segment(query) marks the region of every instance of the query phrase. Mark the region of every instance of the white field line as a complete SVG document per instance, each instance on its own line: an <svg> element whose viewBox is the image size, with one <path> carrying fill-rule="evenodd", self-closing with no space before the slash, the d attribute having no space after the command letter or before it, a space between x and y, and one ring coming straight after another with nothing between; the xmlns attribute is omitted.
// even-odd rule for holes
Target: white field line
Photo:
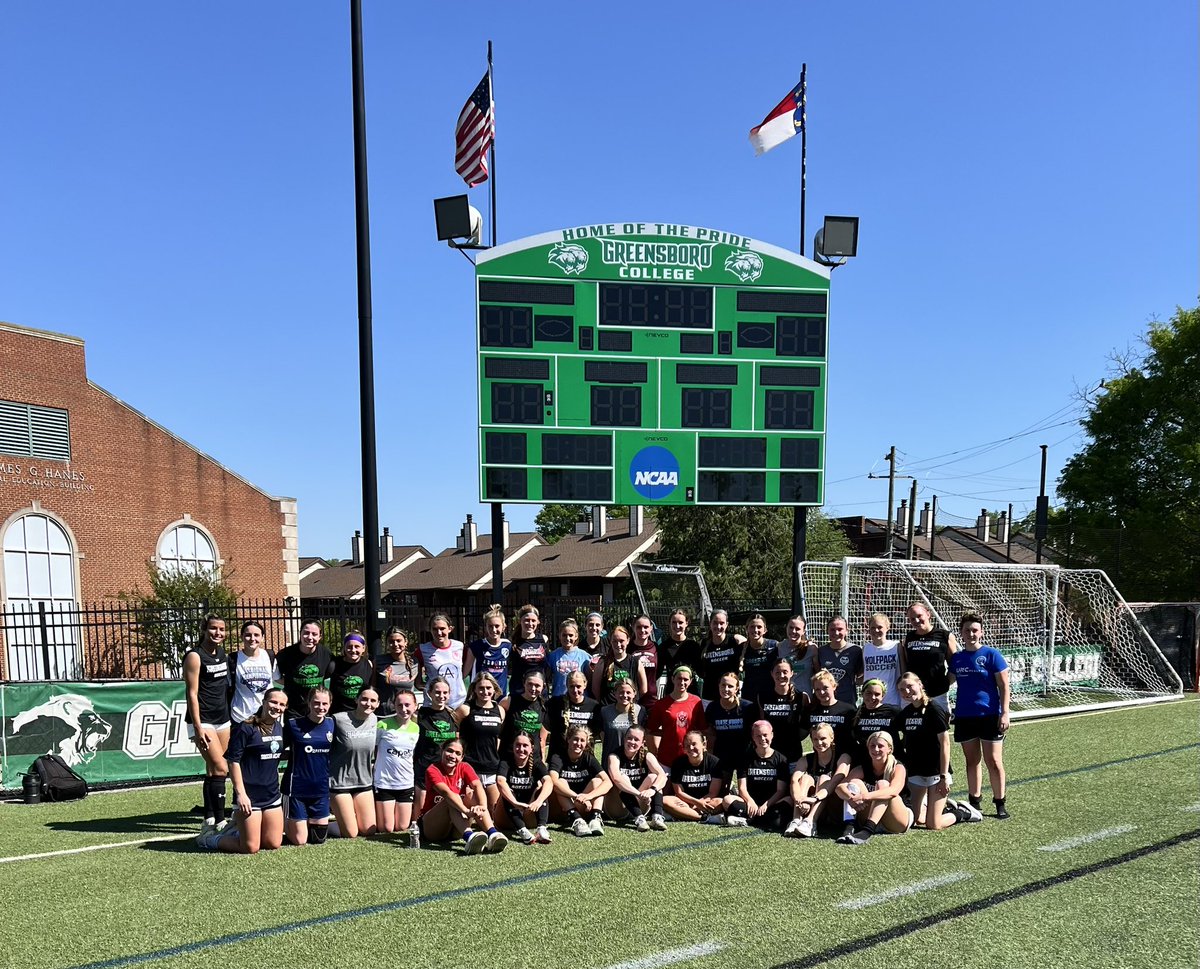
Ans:
<svg viewBox="0 0 1200 969"><path fill-rule="evenodd" d="M711 940L710 941L664 951L638 959L626 961L609 966L608 969L657 969L661 967L673 965L703 956L714 954L726 948L728 944Z"/></svg>
<svg viewBox="0 0 1200 969"><path fill-rule="evenodd" d="M1189 812L1193 813L1200 812L1200 801L1192 804L1181 807L1180 810L1185 812Z"/></svg>
<svg viewBox="0 0 1200 969"><path fill-rule="evenodd" d="M143 844L194 839L196 834L176 834L114 843L110 843L15 856L0 857L0 864L40 859L117 848L143 845Z"/></svg>
<svg viewBox="0 0 1200 969"><path fill-rule="evenodd" d="M954 872L945 875L939 876L908 885L902 885L878 894L845 901L838 903L839 908L856 910L891 901L895 899L955 883L970 878L970 874L966 872Z"/></svg>
<svg viewBox="0 0 1200 969"><path fill-rule="evenodd" d="M1115 827L1077 836L1047 845L1039 846L1038 851L1057 852L1069 850L1089 843L1129 833L1137 829L1134 825L1122 825Z"/></svg>

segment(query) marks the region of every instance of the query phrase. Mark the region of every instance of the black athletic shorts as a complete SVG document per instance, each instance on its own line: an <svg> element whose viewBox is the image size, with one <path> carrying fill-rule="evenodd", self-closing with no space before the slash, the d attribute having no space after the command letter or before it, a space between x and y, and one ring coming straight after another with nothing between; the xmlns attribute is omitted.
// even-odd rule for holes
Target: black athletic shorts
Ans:
<svg viewBox="0 0 1200 969"><path fill-rule="evenodd" d="M380 802L395 801L401 803L414 803L415 789L411 787L406 789L391 789L375 788L375 801Z"/></svg>
<svg viewBox="0 0 1200 969"><path fill-rule="evenodd" d="M957 717L954 723L953 739L955 743L963 743L978 740L989 742L1002 742L1005 734L999 728L1000 715L973 717Z"/></svg>

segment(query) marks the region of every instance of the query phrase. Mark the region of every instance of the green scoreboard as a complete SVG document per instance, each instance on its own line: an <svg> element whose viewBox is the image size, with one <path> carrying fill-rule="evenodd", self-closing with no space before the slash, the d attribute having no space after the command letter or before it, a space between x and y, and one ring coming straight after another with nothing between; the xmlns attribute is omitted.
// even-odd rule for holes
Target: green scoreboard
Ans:
<svg viewBox="0 0 1200 969"><path fill-rule="evenodd" d="M720 230L663 223L614 223L571 228L515 241L480 252L477 263L480 471L480 495L485 502L669 505L821 505L824 497L829 269L792 252Z"/></svg>

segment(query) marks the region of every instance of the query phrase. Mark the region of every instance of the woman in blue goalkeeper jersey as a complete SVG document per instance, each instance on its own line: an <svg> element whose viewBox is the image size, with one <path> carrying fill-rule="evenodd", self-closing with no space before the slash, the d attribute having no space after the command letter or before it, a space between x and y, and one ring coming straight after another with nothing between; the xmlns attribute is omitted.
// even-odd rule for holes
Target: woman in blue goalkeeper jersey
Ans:
<svg viewBox="0 0 1200 969"><path fill-rule="evenodd" d="M330 691L320 686L309 694L307 716L290 718L284 725L283 740L288 760L284 786L288 790L286 830L288 840L292 845L321 844L326 840L330 813L329 756L334 736L334 722L328 715L332 699Z"/></svg>

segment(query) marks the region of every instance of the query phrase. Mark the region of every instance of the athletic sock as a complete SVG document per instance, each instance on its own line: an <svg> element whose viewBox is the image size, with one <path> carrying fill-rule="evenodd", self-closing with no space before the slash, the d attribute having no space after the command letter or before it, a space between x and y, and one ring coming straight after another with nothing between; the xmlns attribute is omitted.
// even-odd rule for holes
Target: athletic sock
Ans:
<svg viewBox="0 0 1200 969"><path fill-rule="evenodd" d="M212 786L212 804L215 814L216 822L219 824L225 820L225 800L226 776L218 776L209 779Z"/></svg>
<svg viewBox="0 0 1200 969"><path fill-rule="evenodd" d="M575 821L580 819L580 817L576 810L572 808L567 811L565 815L565 822L567 826L572 825Z"/></svg>
<svg viewBox="0 0 1200 969"><path fill-rule="evenodd" d="M489 837L496 834L498 830L493 826L488 829L487 834Z"/></svg>
<svg viewBox="0 0 1200 969"><path fill-rule="evenodd" d="M982 800L982 795L969 795L968 799L971 806L978 810L981 810Z"/></svg>
<svg viewBox="0 0 1200 969"><path fill-rule="evenodd" d="M202 792L203 814L206 823L212 820L215 824L216 818L215 811L212 803L211 792L210 778L206 776L202 784Z"/></svg>
<svg viewBox="0 0 1200 969"><path fill-rule="evenodd" d="M1006 809L1006 798L993 798L993 802L995 806L997 819L1007 819L1009 815Z"/></svg>

